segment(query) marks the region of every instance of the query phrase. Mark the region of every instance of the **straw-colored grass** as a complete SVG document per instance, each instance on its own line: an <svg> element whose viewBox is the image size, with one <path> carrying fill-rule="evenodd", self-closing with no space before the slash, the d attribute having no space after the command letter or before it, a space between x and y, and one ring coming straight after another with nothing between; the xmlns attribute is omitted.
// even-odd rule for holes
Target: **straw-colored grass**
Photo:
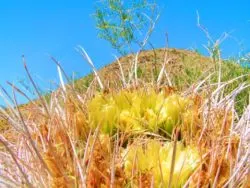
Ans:
<svg viewBox="0 0 250 188"><path fill-rule="evenodd" d="M94 71L93 79L84 90L73 88L77 86L67 85L63 82L65 76L61 66L57 63L61 87L51 95L48 103L38 91L36 92L40 99L27 107L24 115L16 100L17 90L13 89L13 106L9 105L8 114L2 109L3 116L7 119L11 127L0 134L1 149L0 154L0 185L10 187L215 187L249 187L250 152L249 147L250 105L241 108L243 113L239 115L235 108L237 96L249 87L247 81L243 83L238 75L222 82L218 83L213 74L217 75L217 70L203 65L206 72L197 73L195 82L189 83L188 71L180 69L184 64L176 65L175 70L186 71L185 75L187 84L181 86L168 65L171 61L171 57L165 54L164 58L158 60L158 68L154 69L152 64L140 64L140 54L134 56L130 66L125 67L122 61L118 64L117 75L113 71L110 77L101 72L96 71L92 62L83 49L78 49L92 67ZM145 72L141 65L152 67ZM25 66L28 76L30 71Z"/></svg>

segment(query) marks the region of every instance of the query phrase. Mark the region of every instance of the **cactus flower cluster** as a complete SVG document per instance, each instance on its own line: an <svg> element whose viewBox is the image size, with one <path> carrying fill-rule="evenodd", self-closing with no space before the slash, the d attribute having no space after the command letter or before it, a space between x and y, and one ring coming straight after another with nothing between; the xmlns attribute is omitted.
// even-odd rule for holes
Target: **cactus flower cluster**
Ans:
<svg viewBox="0 0 250 188"><path fill-rule="evenodd" d="M88 107L89 123L92 128L100 127L103 133L111 134L118 129L121 131L126 132L141 131L148 130L153 132L157 132L160 128L170 133L172 132L174 126L180 123L182 114L188 106L190 104L190 100L184 98L177 94L171 94L167 95L163 92L158 93L153 90L147 91L145 92L144 90L130 91L125 90L115 94L111 93L107 94L99 93L88 103Z"/></svg>

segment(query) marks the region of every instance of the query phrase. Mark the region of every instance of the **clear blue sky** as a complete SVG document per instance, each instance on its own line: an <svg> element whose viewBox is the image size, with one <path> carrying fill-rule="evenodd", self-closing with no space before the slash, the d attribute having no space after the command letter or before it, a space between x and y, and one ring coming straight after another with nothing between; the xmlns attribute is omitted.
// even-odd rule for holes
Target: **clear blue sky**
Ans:
<svg viewBox="0 0 250 188"><path fill-rule="evenodd" d="M115 52L106 41L98 39L95 25L95 21L91 15L94 13L94 5L95 1L79 0L52 0L35 1L19 0L0 1L0 84L6 88L6 80L16 83L21 80L25 79L23 67L21 61L21 55L25 54L29 68L34 78L44 90L48 89L51 81L59 82L55 66L50 60L47 54L55 56L61 63L70 76L73 72L77 72L79 76L90 72L90 68L75 50L76 45L82 45L87 51L98 68L114 60L112 56ZM206 38L202 32L196 27L196 10L200 11L199 12L202 24L206 26L214 38L218 38L223 31L229 32L233 31L231 35L241 42L246 53L250 48L250 1L246 0L240 0L236 1L230 0L213 0L207 1L195 0L191 1L183 0L156 0L161 8L162 14L151 39L156 47L163 47L165 44L165 33L168 32L170 47L181 48L192 48L203 49L202 44L206 44ZM241 50L241 46L232 39L228 39L223 46L224 57L235 55ZM19 101L24 102L21 97Z"/></svg>

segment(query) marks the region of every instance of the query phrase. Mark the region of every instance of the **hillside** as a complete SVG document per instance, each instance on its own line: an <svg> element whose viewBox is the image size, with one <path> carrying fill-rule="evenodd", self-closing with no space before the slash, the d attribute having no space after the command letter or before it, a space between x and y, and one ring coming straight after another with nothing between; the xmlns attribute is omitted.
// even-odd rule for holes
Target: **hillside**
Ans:
<svg viewBox="0 0 250 188"><path fill-rule="evenodd" d="M157 81L156 75L158 75L165 61L166 63L165 70L169 76L173 86L181 90L202 79L207 76L215 70L215 65L210 58L201 55L195 52L186 50L174 49L157 49L153 50L143 51L139 54L138 61L138 66L137 73L139 79L148 82L152 82L152 80ZM117 80L120 80L120 70L119 65L116 61L112 63L107 65L99 70L100 77L106 81L105 86L111 86L112 84L116 84ZM244 68L237 64L230 61L224 61L222 67L222 81L234 78L241 75L250 73L250 69ZM135 58L135 54L131 54L124 57L118 58L124 71L125 77L128 77L128 73L132 63L134 63ZM93 79L93 74L89 75L74 82L75 88L79 91L84 90L84 88L88 87L90 83ZM245 79L240 81L247 80Z"/></svg>
<svg viewBox="0 0 250 188"><path fill-rule="evenodd" d="M211 72L215 65L212 64L210 59L199 54L191 51L175 49L157 49L153 50L142 51L139 55L138 58L138 66L137 73L139 79L148 82L155 81L157 80L156 75L158 75L162 66L166 61L166 70L170 77L173 83L172 84L180 89L190 84L195 80L202 76L204 71L211 70ZM98 70L102 79L104 77L107 82L104 84L106 85L118 84L115 82L120 79L120 68L118 63L115 61ZM122 68L126 77L128 77L128 72L130 72L131 66L134 63L136 54L131 54L124 57L119 58ZM88 86L90 82L93 78L93 73L83 78L74 82L75 88L79 91Z"/></svg>

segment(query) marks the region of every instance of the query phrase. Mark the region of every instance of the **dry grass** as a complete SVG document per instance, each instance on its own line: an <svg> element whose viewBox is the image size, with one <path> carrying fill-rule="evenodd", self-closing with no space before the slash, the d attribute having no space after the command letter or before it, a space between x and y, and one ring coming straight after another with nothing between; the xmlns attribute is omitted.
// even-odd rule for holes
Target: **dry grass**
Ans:
<svg viewBox="0 0 250 188"><path fill-rule="evenodd" d="M154 70L154 64L141 63L146 57L136 59L129 65L120 59L122 70L118 66L112 67L112 74L107 75L107 68L97 74L84 91L76 89L70 85L65 85L61 78L61 88L51 94L49 104L43 100L27 106L25 113L19 109L15 98L16 92L14 92L14 104L4 116L12 126L0 134L0 142L2 146L0 152L0 185L8 187L181 187L249 187L249 176L250 152L249 147L250 105L244 108L241 116L238 115L235 106L236 95L244 91L248 87L242 83L233 87L225 94L226 88L235 83L229 80L224 82L220 85L207 77L213 69L204 74L201 72L191 87L185 73L187 83L179 85L174 76L177 70L182 71L183 63L170 63L174 57L166 54L163 49L162 53L166 55L158 59L158 68ZM146 103L145 99L133 104L134 97L123 97L124 101L115 103L116 115L121 117L124 102L128 103L126 109L139 108L140 113L124 121L113 120L112 111L108 108L113 105L112 100L121 92L142 94L138 91L145 91L143 95L150 96L152 91L163 96L159 109L153 105L160 101L154 101L144 108L140 108ZM165 102L169 97L176 93L191 102L182 110L173 112L179 119L172 125L170 133L164 129L164 124L174 115L162 115L164 123L158 125L161 115L168 111L173 106L167 107ZM93 121L93 115L89 105L99 93L103 99L101 103L95 103L97 109L104 110L98 117L98 121ZM138 125L141 129L121 129L121 124L128 123L140 121ZM156 123L157 129L151 129L140 120L145 119L146 112L150 112L147 118L148 125L152 122ZM109 132L103 131L104 119L108 117L107 126L114 127L114 131ZM203 62L199 65L202 70L208 68L205 64L211 65L206 57ZM187 57L197 58L191 51ZM64 73L59 67L59 76ZM141 68L141 77L137 70ZM169 85L177 86L177 90ZM182 105L177 102L176 106ZM168 53L177 53L172 51Z"/></svg>

